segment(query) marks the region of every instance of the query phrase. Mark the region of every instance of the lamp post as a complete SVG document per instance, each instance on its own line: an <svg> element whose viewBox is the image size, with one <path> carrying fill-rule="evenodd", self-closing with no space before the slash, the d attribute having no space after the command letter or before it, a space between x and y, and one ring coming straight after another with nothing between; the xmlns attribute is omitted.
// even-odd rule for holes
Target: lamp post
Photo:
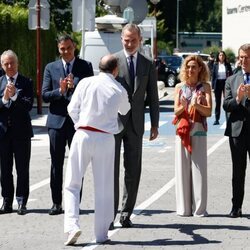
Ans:
<svg viewBox="0 0 250 250"><path fill-rule="evenodd" d="M50 5L48 4L47 0L30 0L28 5L29 9L29 15L28 26L30 30L36 30L36 62L37 66L36 71L36 75L37 97L37 112L38 114L42 114L42 105L41 84L41 29L46 30L50 29L49 28L50 18L50 14L49 9Z"/></svg>
<svg viewBox="0 0 250 250"><path fill-rule="evenodd" d="M177 5L176 20L176 48L178 51L179 47L179 2L182 0L177 0Z"/></svg>
<svg viewBox="0 0 250 250"><path fill-rule="evenodd" d="M157 23L156 10L156 6L158 2L159 4L160 0L150 0L151 3L154 4L154 9L153 13L156 21L156 28L154 41L154 45L153 52L154 50L154 54L153 56L155 60L157 56Z"/></svg>

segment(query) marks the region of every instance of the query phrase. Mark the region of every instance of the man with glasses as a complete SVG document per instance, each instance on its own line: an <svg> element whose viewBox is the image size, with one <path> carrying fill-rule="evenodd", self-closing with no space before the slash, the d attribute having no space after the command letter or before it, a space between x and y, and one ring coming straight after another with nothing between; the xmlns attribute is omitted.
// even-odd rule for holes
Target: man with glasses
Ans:
<svg viewBox="0 0 250 250"><path fill-rule="evenodd" d="M73 136L75 132L74 125L67 111L67 107L77 84L82 79L93 75L93 71L92 64L75 56L75 52L76 46L72 38L68 35L63 35L58 38L58 50L61 58L58 60L50 63L45 67L43 80L42 93L44 102L49 103L49 108L46 126L48 127L48 132L50 140L51 169L50 178L50 183L53 205L49 212L50 215L56 215L62 213L62 194L63 172L63 168L66 144L70 147Z"/></svg>
<svg viewBox="0 0 250 250"><path fill-rule="evenodd" d="M226 80L225 91L225 97L223 107L227 114L227 125L225 135L229 137L229 143L231 152L232 164L232 209L229 215L231 218L242 217L242 206L244 195L244 191L245 175L247 163L247 154L250 154L250 139L249 141L250 133L250 76L249 78L250 70L250 44L244 44L239 48L238 53L241 66L240 70Z"/></svg>

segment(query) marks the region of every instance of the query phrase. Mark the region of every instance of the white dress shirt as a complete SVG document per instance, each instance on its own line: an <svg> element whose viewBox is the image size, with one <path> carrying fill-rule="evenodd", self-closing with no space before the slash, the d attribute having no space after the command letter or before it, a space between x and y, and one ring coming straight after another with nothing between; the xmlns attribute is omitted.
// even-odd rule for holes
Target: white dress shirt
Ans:
<svg viewBox="0 0 250 250"><path fill-rule="evenodd" d="M78 84L72 97L71 101L68 106L68 110L69 114L73 121L75 125L75 129L78 129L79 127L88 126L104 131L108 133L115 134L119 133L121 130L118 117L118 112L124 116L129 110L130 106L128 99L127 91L123 88L121 84L114 79L113 75L101 72L99 75L86 78L82 79Z"/></svg>

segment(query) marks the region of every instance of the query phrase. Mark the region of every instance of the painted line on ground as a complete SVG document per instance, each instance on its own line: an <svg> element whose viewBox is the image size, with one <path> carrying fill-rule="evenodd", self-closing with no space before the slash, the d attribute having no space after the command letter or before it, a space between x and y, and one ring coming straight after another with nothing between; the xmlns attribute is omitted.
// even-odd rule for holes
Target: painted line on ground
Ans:
<svg viewBox="0 0 250 250"><path fill-rule="evenodd" d="M175 178L172 178L169 182L156 192L149 198L143 202L134 209L134 213L131 215L131 219L132 219L138 215L148 207L154 203L156 201L174 186L175 182ZM207 153L208 157L210 155L227 140L227 137L224 137L217 142L210 148L208 149ZM96 243L94 239L93 241L81 249L84 250L92 250L101 245L97 243ZM114 224L115 227L119 227L114 230L108 232L108 236L109 238L118 232L121 228L119 221Z"/></svg>

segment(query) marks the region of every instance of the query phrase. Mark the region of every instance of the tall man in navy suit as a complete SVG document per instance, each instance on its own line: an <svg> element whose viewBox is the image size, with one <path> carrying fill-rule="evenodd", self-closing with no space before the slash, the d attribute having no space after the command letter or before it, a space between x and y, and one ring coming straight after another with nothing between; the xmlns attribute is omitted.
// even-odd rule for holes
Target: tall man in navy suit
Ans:
<svg viewBox="0 0 250 250"><path fill-rule="evenodd" d="M42 94L44 102L50 103L49 108L47 122L48 132L50 140L51 170L50 183L53 205L49 212L50 215L56 215L62 213L62 194L63 172L63 168L66 144L70 147L73 136L75 132L74 125L66 110L76 86L80 80L93 75L93 71L92 64L84 60L77 58L74 54L76 46L70 35L63 35L58 38L58 49L61 59L50 63L45 67L42 90Z"/></svg>
<svg viewBox="0 0 250 250"><path fill-rule="evenodd" d="M247 163L247 155L250 155L250 80L250 44L244 44L239 49L238 54L241 66L241 68L233 75L226 80L225 91L225 97L223 107L226 112L228 117L225 135L229 137L229 143L231 152L232 164L232 209L229 215L231 218L242 217L242 206L244 195L245 176Z"/></svg>
<svg viewBox="0 0 250 250"><path fill-rule="evenodd" d="M132 223L130 217L133 211L136 201L138 191L141 172L142 148L142 143L144 131L144 114L146 102L149 107L150 118L151 120L150 140L156 139L158 135L159 111L159 103L157 87L157 80L156 69L153 61L146 57L138 51L142 41L140 29L136 24L128 24L123 28L121 38L124 49L116 54L119 64L119 73L117 79L128 92L129 99L131 106L131 110L124 116L119 116L124 126L124 130L116 136L115 170L115 214L117 214L119 198L119 176L120 154L121 142L123 142L124 150L124 170L125 168L124 188L120 221L122 227L131 227Z"/></svg>
<svg viewBox="0 0 250 250"><path fill-rule="evenodd" d="M8 213L12 213L12 205L14 196L13 165L13 157L15 160L15 164L17 176L16 193L16 197L18 205L17 213L20 215L26 214L27 210L26 206L29 194L29 169L31 149L31 137L33 137L33 132L29 112L32 108L33 104L33 81L21 75L18 71L18 59L16 54L11 50L7 50L2 53L1 58L1 63L5 73L4 75L0 77L0 159L1 181L3 204L0 210L0 214Z"/></svg>

